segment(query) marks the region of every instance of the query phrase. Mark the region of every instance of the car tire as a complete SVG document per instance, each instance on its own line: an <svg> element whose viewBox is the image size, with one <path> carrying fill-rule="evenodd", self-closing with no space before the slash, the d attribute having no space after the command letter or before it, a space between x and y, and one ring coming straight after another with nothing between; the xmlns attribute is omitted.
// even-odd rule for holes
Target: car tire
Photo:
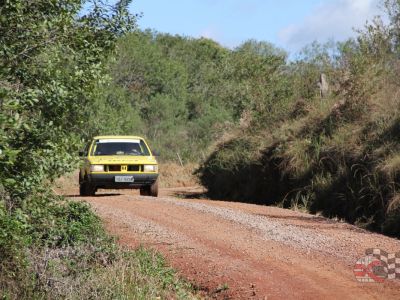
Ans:
<svg viewBox="0 0 400 300"><path fill-rule="evenodd" d="M154 197L158 197L158 180L157 180L150 186L149 191L150 189L150 196Z"/></svg>
<svg viewBox="0 0 400 300"><path fill-rule="evenodd" d="M85 181L80 184L80 196L94 196L95 194L96 189L91 184L86 181Z"/></svg>
<svg viewBox="0 0 400 300"><path fill-rule="evenodd" d="M156 180L151 186L147 186L140 188L140 194L141 196L145 196L158 197L158 180Z"/></svg>
<svg viewBox="0 0 400 300"><path fill-rule="evenodd" d="M144 186L146 187L141 187L140 190L140 195L143 196L150 196L150 191L149 186Z"/></svg>
<svg viewBox="0 0 400 300"><path fill-rule="evenodd" d="M83 181L84 176L82 174L80 170L78 177L79 186L80 185L81 185Z"/></svg>

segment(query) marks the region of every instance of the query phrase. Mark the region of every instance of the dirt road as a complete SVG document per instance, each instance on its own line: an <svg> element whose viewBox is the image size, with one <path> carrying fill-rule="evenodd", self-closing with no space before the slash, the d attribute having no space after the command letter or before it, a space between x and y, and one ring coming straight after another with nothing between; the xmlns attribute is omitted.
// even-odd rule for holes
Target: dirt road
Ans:
<svg viewBox="0 0 400 300"><path fill-rule="evenodd" d="M131 247L136 247L142 244L156 249L165 255L169 262L185 278L196 285L206 297L242 299L400 299L400 280L387 280L383 283L364 284L357 282L353 274L353 266L358 259L364 256L365 248L378 248L393 253L400 251L400 241L365 231L347 224L298 212L276 208L237 203L222 202L199 199L190 199L199 189L163 189L160 198L142 197L131 191L114 194L100 194L95 197L87 197L83 199L90 203L104 220L109 231L119 237L121 244Z"/></svg>

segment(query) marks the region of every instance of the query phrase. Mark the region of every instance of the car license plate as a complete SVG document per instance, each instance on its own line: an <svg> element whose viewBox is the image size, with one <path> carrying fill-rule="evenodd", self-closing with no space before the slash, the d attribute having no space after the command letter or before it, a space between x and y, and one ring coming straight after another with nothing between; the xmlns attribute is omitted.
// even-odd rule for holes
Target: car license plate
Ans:
<svg viewBox="0 0 400 300"><path fill-rule="evenodd" d="M133 183L134 181L134 177L132 176L115 176L115 182L124 183Z"/></svg>

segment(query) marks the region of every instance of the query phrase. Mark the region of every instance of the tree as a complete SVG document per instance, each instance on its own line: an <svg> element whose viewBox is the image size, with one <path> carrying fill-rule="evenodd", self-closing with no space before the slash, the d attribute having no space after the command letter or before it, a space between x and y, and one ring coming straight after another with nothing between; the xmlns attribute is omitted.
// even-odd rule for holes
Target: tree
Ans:
<svg viewBox="0 0 400 300"><path fill-rule="evenodd" d="M120 1L114 6L108 6L99 1L65 0L41 0L31 1L19 0L9 1L5 0L0 2L0 148L0 184L12 199L12 206L39 187L44 180L55 178L70 169L76 158L75 152L88 128L86 118L99 94L99 87L108 81L104 62L114 49L116 39L125 32L135 28L135 17L126 12L129 1ZM88 7L81 16L83 6Z"/></svg>

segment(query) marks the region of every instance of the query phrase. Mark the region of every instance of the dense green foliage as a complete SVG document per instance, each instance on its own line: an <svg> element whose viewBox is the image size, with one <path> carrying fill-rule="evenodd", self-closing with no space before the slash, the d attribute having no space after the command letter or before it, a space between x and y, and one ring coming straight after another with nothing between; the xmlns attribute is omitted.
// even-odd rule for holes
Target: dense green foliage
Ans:
<svg viewBox="0 0 400 300"><path fill-rule="evenodd" d="M118 35L134 26L134 19L128 15L123 6L119 5L109 8L94 1L92 10L80 18L75 18L82 7L87 1L78 0L64 1L42 0L38 1L2 1L0 7L0 125L0 180L2 187L12 199L14 205L16 201L35 191L44 180L56 178L69 169L76 158L75 153L87 128L85 121L89 111L93 110L93 104L98 95L98 88L107 78L103 65L113 49Z"/></svg>
<svg viewBox="0 0 400 300"><path fill-rule="evenodd" d="M52 194L42 195L29 200L29 208L24 211L16 211L12 214L0 215L0 298L5 299L152 299L156 297L186 299L193 298L191 286L178 278L173 270L167 266L163 258L158 254L141 248L134 251L124 251L118 248L112 239L108 237L99 218L93 213L89 205L81 202L64 201L62 197L56 198Z"/></svg>
<svg viewBox="0 0 400 300"><path fill-rule="evenodd" d="M221 142L198 172L203 183L212 197L269 204L278 203L282 206L300 208L316 213L320 212L329 217L338 217L367 228L393 235L400 236L400 188L399 184L400 164L400 101L398 97L400 90L398 83L400 61L399 31L400 1L386 0L385 5L391 22L385 26L378 18L358 32L358 38L334 45L322 46L315 44L307 48L297 61L292 62L286 66L287 82L293 90L289 111L286 105L277 105L278 110L269 116L259 114L259 110L252 111L249 125L239 127L232 131L231 137ZM325 73L329 79L331 93L321 100L317 83L321 73Z"/></svg>
<svg viewBox="0 0 400 300"><path fill-rule="evenodd" d="M138 31L127 35L119 41L116 59L110 63L110 71L114 83L104 92L107 105L99 111L94 112L100 124L101 132L117 133L122 132L127 134L138 133L142 134L150 140L153 146L161 151L163 160L176 159L176 152L186 161L198 161L208 153L208 147L224 133L240 120L249 108L261 109L266 113L276 109L275 97L286 99L289 92L280 68L285 64L285 53L266 42L249 41L233 51L222 47L213 41L206 39L195 39L156 33L149 31L142 32ZM114 107L114 112L106 114L109 106Z"/></svg>
<svg viewBox="0 0 400 300"><path fill-rule="evenodd" d="M108 9L95 3L93 9L80 18L76 17L85 2L78 0L64 1L41 0L37 1L0 1L0 8L0 203L0 259L1 263L0 288L2 292L11 289L10 297L14 297L32 284L35 290L35 278L31 276L27 282L27 268L33 268L29 253L35 249L55 249L82 244L90 245L92 240L103 234L99 228L100 224L87 207L81 204L60 202L47 194L44 184L71 169L76 159L74 152L79 147L86 110L92 106L96 88L106 77L103 66L103 61L112 50L116 35L135 24L123 6ZM19 287L13 292L14 284Z"/></svg>
<svg viewBox="0 0 400 300"><path fill-rule="evenodd" d="M161 258L142 249L132 253L120 251L106 234L100 221L86 204L66 200L53 194L48 183L77 166L77 150L82 146L82 141L98 128L98 124L87 122L94 110L98 111L102 96L102 88L110 80L106 66L115 49L116 41L122 34L135 28L135 18L125 10L131 1L120 1L111 7L99 1L67 0L37 0L33 1L17 0L0 2L0 299L50 299L63 298L78 299L153 298L159 296L167 298L186 295L188 287L177 280L174 272L165 266Z"/></svg>

